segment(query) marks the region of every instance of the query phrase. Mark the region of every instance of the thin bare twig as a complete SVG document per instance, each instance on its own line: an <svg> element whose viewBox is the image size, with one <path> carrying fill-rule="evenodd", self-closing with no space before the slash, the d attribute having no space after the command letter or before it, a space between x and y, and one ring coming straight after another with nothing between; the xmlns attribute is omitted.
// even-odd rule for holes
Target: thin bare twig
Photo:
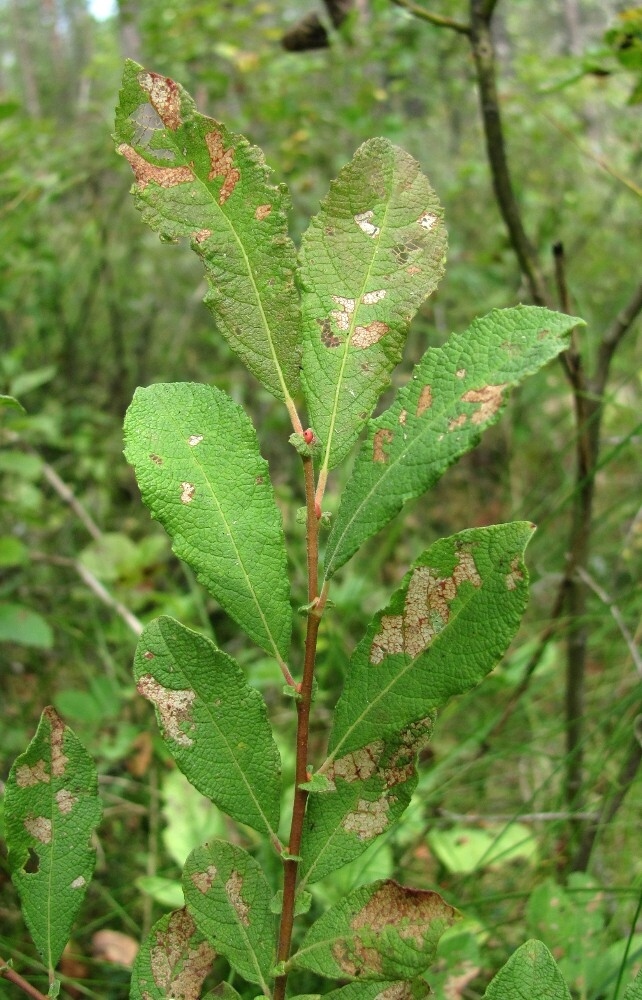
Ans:
<svg viewBox="0 0 642 1000"><path fill-rule="evenodd" d="M43 475L47 481L64 502L68 504L79 519L83 524L88 532L95 540L99 540L102 536L102 532L85 509L68 485L63 481L51 465L45 462L42 467Z"/></svg>
<svg viewBox="0 0 642 1000"><path fill-rule="evenodd" d="M447 28L464 35L470 35L470 26L453 18L429 12L424 8L410 0L391 0L396 5L407 10L415 16L428 22L438 27Z"/></svg>
<svg viewBox="0 0 642 1000"><path fill-rule="evenodd" d="M593 578L584 567L578 567L577 572L580 577L608 608L617 625L626 644L638 675L642 678L642 657L635 641L628 629L618 607L610 596Z"/></svg>
<svg viewBox="0 0 642 1000"><path fill-rule="evenodd" d="M28 996L35 1000L47 1000L46 995L42 993L6 963L7 962L0 956L0 977L4 978L18 987Z"/></svg>

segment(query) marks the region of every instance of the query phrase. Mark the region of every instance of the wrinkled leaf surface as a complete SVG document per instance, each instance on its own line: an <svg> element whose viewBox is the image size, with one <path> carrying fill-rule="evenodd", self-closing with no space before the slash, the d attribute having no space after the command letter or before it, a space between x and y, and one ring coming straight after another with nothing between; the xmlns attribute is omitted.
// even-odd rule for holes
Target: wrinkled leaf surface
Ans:
<svg viewBox="0 0 642 1000"><path fill-rule="evenodd" d="M141 946L133 968L130 990L130 1000L165 1000L169 997L179 1000L199 1000L202 984L210 969L217 954L197 928L191 915L183 908L162 917L153 927Z"/></svg>

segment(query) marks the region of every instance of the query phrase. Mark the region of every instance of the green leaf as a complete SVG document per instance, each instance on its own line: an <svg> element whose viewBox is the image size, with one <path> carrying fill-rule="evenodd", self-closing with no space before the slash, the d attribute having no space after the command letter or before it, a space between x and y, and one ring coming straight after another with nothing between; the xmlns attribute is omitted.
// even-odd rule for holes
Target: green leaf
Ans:
<svg viewBox="0 0 642 1000"><path fill-rule="evenodd" d="M23 406L15 397L8 395L0 394L0 410L5 409L15 409L24 414L26 412Z"/></svg>
<svg viewBox="0 0 642 1000"><path fill-rule="evenodd" d="M321 916L308 932L300 948L290 961L291 966L308 969L323 976L340 979L412 979L424 972L432 963L439 937L457 919L457 912L435 892L404 887L391 880L382 880L355 890Z"/></svg>
<svg viewBox="0 0 642 1000"><path fill-rule="evenodd" d="M401 815L409 803L417 783L416 760L418 751L428 743L432 730L432 719L428 718L409 727L398 736L385 740L379 739L362 748L335 759L323 776L328 778L335 793L311 796L307 808L301 849L300 886L317 881L361 855L379 835L389 828Z"/></svg>
<svg viewBox="0 0 642 1000"><path fill-rule="evenodd" d="M296 253L287 231L289 200L285 187L268 184L269 172L261 151L216 121L197 113L191 97L173 80L146 71L132 61L126 62L116 116L115 137L118 152L125 156L134 170L136 203L146 222L166 240L188 237L193 250L202 258L209 287L205 300L216 318L218 328L244 363L272 394L286 400L297 390L300 356L299 303L294 281Z"/></svg>
<svg viewBox="0 0 642 1000"><path fill-rule="evenodd" d="M474 322L465 333L452 335L444 347L429 349L414 370L411 382L399 391L391 408L369 423L368 436L361 449L341 501L326 548L325 575L328 580L366 540L384 527L401 509L405 503L429 490L455 461L478 443L482 430L498 421L508 388L519 383L565 349L571 329L584 321L539 307L521 306L512 309L496 310Z"/></svg>
<svg viewBox="0 0 642 1000"><path fill-rule="evenodd" d="M348 165L342 169L302 241L301 270L304 346L302 380L313 428L324 446L323 469L332 468L347 454L389 380L391 371L400 361L409 322L422 300L435 289L444 271L446 237L441 206L416 160L383 137L364 142Z"/></svg>
<svg viewBox="0 0 642 1000"><path fill-rule="evenodd" d="M259 865L247 852L233 844L217 840L193 851L186 863L183 874L183 889L188 909L198 926L218 952L222 953L241 976L250 982L259 984L266 994L275 956L275 916L271 913L270 905L273 894Z"/></svg>
<svg viewBox="0 0 642 1000"><path fill-rule="evenodd" d="M0 642L14 642L26 646L44 649L50 649L53 645L53 633L45 619L38 613L22 605L3 601L0 605Z"/></svg>
<svg viewBox="0 0 642 1000"><path fill-rule="evenodd" d="M476 686L501 658L518 627L527 600L527 573L521 557L534 529L529 522L516 522L484 528L470 529L432 544L417 560L388 605L376 615L350 660L344 688L336 707L328 761L319 770L325 773L333 761L381 739L386 739L437 710L453 696Z"/></svg>
<svg viewBox="0 0 642 1000"><path fill-rule="evenodd" d="M484 995L484 1000L515 1000L516 996L523 1000L571 1000L571 995L549 950L539 940L529 940L515 952L490 983Z"/></svg>
<svg viewBox="0 0 642 1000"><path fill-rule="evenodd" d="M280 806L280 757L268 722L265 703L260 693L249 686L239 665L205 637L188 629L170 617L160 617L146 626L139 640L135 658L134 672L139 692L154 704L159 725L168 750L189 781L202 793L235 819L269 836L276 837Z"/></svg>
<svg viewBox="0 0 642 1000"><path fill-rule="evenodd" d="M224 981L220 983L203 997L203 1000L241 1000L240 994L232 987L230 983Z"/></svg>
<svg viewBox="0 0 642 1000"><path fill-rule="evenodd" d="M428 985L424 979L417 979L413 981L355 981L327 993L323 994L323 1000L420 1000L432 994ZM297 995L291 1000L320 1000L320 994L310 994L308 995Z"/></svg>
<svg viewBox="0 0 642 1000"><path fill-rule="evenodd" d="M634 980L627 988L623 996L623 1000L642 1000L642 968L636 976Z"/></svg>
<svg viewBox="0 0 642 1000"><path fill-rule="evenodd" d="M282 523L275 501L266 463L259 453L256 433L244 411L223 392L211 386L187 383L183 384L159 384L137 390L125 420L126 456L134 467L144 502L172 537L174 552L192 567L203 584L253 640L280 660L288 655L292 617Z"/></svg>
<svg viewBox="0 0 642 1000"><path fill-rule="evenodd" d="M101 810L97 792L96 769L86 750L52 707L44 708L36 734L24 754L17 758L10 772L5 791L5 816L10 872L21 898L23 915L38 950L49 971L53 971L62 953L93 873L96 852L89 845L90 837L100 818Z"/></svg>
<svg viewBox="0 0 642 1000"><path fill-rule="evenodd" d="M489 867L496 868L519 859L527 861L535 861L537 857L537 840L530 829L523 824L515 822L506 824L488 824L482 829L468 827L458 824L447 830L433 829L428 832L427 839L431 852L449 872L468 874L481 868Z"/></svg>
<svg viewBox="0 0 642 1000"><path fill-rule="evenodd" d="M130 1000L166 1000L169 996L184 1000L199 1000L202 984L210 970L217 953L197 928L191 915L184 908L165 915L155 923L147 937L142 943L133 967L130 991Z"/></svg>

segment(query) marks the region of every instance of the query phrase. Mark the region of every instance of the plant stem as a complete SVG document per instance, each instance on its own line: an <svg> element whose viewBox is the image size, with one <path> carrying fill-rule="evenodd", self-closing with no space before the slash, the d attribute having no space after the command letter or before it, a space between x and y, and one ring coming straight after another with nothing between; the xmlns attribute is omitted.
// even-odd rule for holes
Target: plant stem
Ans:
<svg viewBox="0 0 642 1000"><path fill-rule="evenodd" d="M307 524L306 540L308 577L308 603L312 606L308 612L303 673L297 704L297 718L295 792L288 850L289 857L284 860L283 903L277 953L277 963L286 962L290 954L294 917L299 854L308 795L308 791L300 786L308 780L308 757L309 723L318 633L324 602L319 601L318 576L318 518L316 513L314 471L313 462L310 457L302 456L306 496ZM274 1000L283 1000L287 983L287 972L275 979Z"/></svg>
<svg viewBox="0 0 642 1000"><path fill-rule="evenodd" d="M28 996L35 1000L47 1000L46 996L33 986L18 973L6 964L5 960L0 957L0 977L6 979L18 987Z"/></svg>

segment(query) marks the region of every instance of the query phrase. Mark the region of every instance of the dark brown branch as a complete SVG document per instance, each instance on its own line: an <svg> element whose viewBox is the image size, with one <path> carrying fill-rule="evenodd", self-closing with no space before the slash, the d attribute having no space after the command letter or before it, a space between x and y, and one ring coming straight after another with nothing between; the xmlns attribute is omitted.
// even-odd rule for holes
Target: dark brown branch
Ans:
<svg viewBox="0 0 642 1000"><path fill-rule="evenodd" d="M595 390L600 396L604 390L612 357L622 339L642 311L642 280L634 291L629 301L616 317L614 321L605 332L600 342L594 384Z"/></svg>
<svg viewBox="0 0 642 1000"><path fill-rule="evenodd" d="M396 5L407 10L415 16L428 22L436 26L450 29L458 33L466 35L470 35L470 26L455 19L429 12L422 7L412 2L412 0L391 0Z"/></svg>
<svg viewBox="0 0 642 1000"><path fill-rule="evenodd" d="M314 11L307 14L282 36L281 44L288 51L302 51L328 47L330 43L326 29L319 15ZM354 4L354 0L325 0L325 5L334 28L338 29L346 19Z"/></svg>
<svg viewBox="0 0 642 1000"><path fill-rule="evenodd" d="M515 196L509 169L497 91L495 54L490 28L490 21L494 4L489 4L484 0L471 0L470 38L475 64L486 147L496 200L509 235L510 241L519 263L520 268L527 282L532 300L537 304L548 305L548 297L535 250L525 232L520 209Z"/></svg>
<svg viewBox="0 0 642 1000"><path fill-rule="evenodd" d="M18 987L28 996L35 1000L47 1000L46 995L40 992L37 988L33 986L16 971L6 964L5 960L0 957L0 977L4 978Z"/></svg>

